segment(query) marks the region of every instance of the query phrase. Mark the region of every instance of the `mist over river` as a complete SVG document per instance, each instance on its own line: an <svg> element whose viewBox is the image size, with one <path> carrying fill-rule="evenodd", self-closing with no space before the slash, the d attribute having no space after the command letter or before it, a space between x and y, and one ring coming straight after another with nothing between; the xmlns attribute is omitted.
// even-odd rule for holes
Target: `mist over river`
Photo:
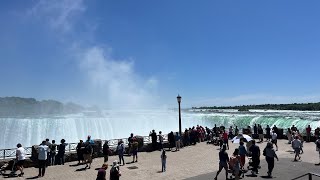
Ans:
<svg viewBox="0 0 320 180"><path fill-rule="evenodd" d="M137 135L148 135L151 130L162 131L165 135L172 130L178 131L178 112L175 110L153 110L105 110L101 112L85 112L77 114L59 116L29 117L0 118L0 149L16 147L16 143L20 143L24 146L30 146L39 143L46 138L53 139L59 142L63 137L68 142L77 142L81 139L85 139L87 135L91 135L95 139L108 139L125 138L129 136L131 132ZM214 111L186 110L182 110L182 128L191 127L198 124L204 126L213 127L214 124L228 126L237 126L241 128L255 123L260 124L264 127L268 124L272 126L275 125L282 128L291 127L294 123L300 130L304 130L309 123L313 129L320 126L320 111L275 111L251 110L248 112L239 112L236 110L218 110Z"/></svg>

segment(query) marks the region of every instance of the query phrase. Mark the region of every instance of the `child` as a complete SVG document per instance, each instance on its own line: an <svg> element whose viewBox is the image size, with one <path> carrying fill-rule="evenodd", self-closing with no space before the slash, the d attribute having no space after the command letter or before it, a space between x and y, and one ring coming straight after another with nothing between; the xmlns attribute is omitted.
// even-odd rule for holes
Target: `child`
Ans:
<svg viewBox="0 0 320 180"><path fill-rule="evenodd" d="M165 172L166 170L166 160L167 158L165 150L163 150L161 156L162 168L162 172Z"/></svg>

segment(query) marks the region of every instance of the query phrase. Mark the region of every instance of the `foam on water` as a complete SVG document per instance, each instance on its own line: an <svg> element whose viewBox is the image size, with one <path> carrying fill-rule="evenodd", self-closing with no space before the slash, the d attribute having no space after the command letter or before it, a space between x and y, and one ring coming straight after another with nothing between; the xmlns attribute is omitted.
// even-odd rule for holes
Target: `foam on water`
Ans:
<svg viewBox="0 0 320 180"><path fill-rule="evenodd" d="M63 137L68 142L77 142L81 139L85 139L87 135L91 135L93 138L108 139L123 138L128 137L131 132L137 135L147 135L153 129L167 133L173 130L178 131L178 115L177 111L171 110L106 110L101 113L88 112L77 114L62 116L41 117L33 118L28 117L22 118L0 118L0 125L1 129L0 138L0 148L14 148L17 143L21 143L25 146L30 146L34 144L39 144L44 138L54 139L60 141ZM202 112L182 111L182 128L191 127L199 124L204 126L213 127L214 124L227 126L237 126L240 128L255 124L261 124L264 128L267 124L271 126L276 125L282 128L287 128L296 125L300 130L304 130L309 123L313 129L320 126L320 122L319 118L320 112L279 111L260 111L240 112L228 110L229 111L211 112L206 111Z"/></svg>

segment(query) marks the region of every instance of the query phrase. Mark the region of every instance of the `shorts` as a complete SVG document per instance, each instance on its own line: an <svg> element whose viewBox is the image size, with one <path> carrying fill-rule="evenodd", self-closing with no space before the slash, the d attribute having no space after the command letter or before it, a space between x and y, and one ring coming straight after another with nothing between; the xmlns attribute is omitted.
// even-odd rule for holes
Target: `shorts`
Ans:
<svg viewBox="0 0 320 180"><path fill-rule="evenodd" d="M19 166L23 166L25 161L26 160L20 160L18 161L17 161L16 165Z"/></svg>
<svg viewBox="0 0 320 180"><path fill-rule="evenodd" d="M263 134L259 134L259 139L263 139L264 137L264 135Z"/></svg>
<svg viewBox="0 0 320 180"><path fill-rule="evenodd" d="M300 150L302 149L299 148L294 148L294 152L297 154L300 154Z"/></svg>
<svg viewBox="0 0 320 180"><path fill-rule="evenodd" d="M272 140L270 141L274 144L277 144L277 140L275 139L276 140Z"/></svg>
<svg viewBox="0 0 320 180"><path fill-rule="evenodd" d="M222 167L227 170L228 170L228 166L227 162L219 162L219 169Z"/></svg>
<svg viewBox="0 0 320 180"><path fill-rule="evenodd" d="M134 156L137 155L138 150L137 152L137 150L133 150L132 153Z"/></svg>
<svg viewBox="0 0 320 180"><path fill-rule="evenodd" d="M92 158L91 154L83 154L84 161L88 161L88 163L92 163Z"/></svg>
<svg viewBox="0 0 320 180"><path fill-rule="evenodd" d="M223 142L226 144L228 144L228 139L224 139Z"/></svg>

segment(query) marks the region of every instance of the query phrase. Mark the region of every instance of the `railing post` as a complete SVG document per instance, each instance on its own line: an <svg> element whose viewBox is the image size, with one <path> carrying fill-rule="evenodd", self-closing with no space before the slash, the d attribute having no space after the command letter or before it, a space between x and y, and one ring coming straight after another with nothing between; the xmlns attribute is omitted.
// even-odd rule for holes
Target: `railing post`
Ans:
<svg viewBox="0 0 320 180"><path fill-rule="evenodd" d="M307 179L312 180L312 174L310 173L308 173L308 177L310 177Z"/></svg>
<svg viewBox="0 0 320 180"><path fill-rule="evenodd" d="M5 159L5 148L3 151L3 159Z"/></svg>

